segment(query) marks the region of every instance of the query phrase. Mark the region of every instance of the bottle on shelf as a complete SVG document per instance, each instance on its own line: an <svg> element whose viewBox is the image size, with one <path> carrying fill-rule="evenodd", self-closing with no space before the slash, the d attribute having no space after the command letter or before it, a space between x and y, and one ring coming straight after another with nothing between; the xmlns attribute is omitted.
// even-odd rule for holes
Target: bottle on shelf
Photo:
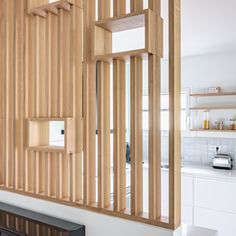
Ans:
<svg viewBox="0 0 236 236"><path fill-rule="evenodd" d="M209 125L210 121L209 123L209 111L205 110L203 113L203 129L209 129L210 128Z"/></svg>
<svg viewBox="0 0 236 236"><path fill-rule="evenodd" d="M230 129L232 130L236 130L236 119L230 119Z"/></svg>

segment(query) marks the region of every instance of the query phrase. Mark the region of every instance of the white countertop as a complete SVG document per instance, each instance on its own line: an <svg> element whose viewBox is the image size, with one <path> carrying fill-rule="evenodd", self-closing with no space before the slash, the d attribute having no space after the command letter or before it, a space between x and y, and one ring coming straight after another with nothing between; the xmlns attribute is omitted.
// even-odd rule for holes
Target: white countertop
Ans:
<svg viewBox="0 0 236 236"><path fill-rule="evenodd" d="M202 165L201 166L197 165L187 165L180 169L183 174L187 174L202 177L200 176L205 176L209 177L225 179L232 180L236 180L236 170L229 170L215 169L210 166L206 166Z"/></svg>
<svg viewBox="0 0 236 236"><path fill-rule="evenodd" d="M231 170L227 170L217 169L212 168L211 166L186 164L181 169L181 173L183 174L196 176L201 177L208 177L224 179L231 180L236 180L236 171L235 169ZM163 171L167 171L170 169L166 168L162 168Z"/></svg>
<svg viewBox="0 0 236 236"><path fill-rule="evenodd" d="M184 236L216 236L218 235L217 231L213 230L200 227L196 226L182 225L179 235ZM178 233L175 235L178 236Z"/></svg>

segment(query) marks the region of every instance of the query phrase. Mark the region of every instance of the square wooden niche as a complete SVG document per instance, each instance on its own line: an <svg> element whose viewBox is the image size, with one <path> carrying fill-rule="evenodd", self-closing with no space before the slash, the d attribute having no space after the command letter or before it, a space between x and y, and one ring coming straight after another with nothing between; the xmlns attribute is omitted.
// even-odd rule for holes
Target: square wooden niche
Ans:
<svg viewBox="0 0 236 236"><path fill-rule="evenodd" d="M163 22L160 16L158 17L154 11L147 9L142 11L134 13L130 13L120 17L112 17L107 19L96 21L94 27L94 56L95 60L107 60L115 58L125 58L128 56L153 54L162 56L163 32ZM143 48L127 51L118 52L112 53L112 34L116 32L126 31L133 29L140 28L145 27L145 47ZM135 40L139 40L138 38Z"/></svg>
<svg viewBox="0 0 236 236"><path fill-rule="evenodd" d="M31 119L28 119L28 149L33 151L56 152L62 153L65 154L75 153L76 150L75 145L75 135L76 126L75 119L71 118L35 118ZM52 144L51 140L50 139L50 124L52 125L53 120L55 123L53 124L56 124L56 122L64 122L64 129L58 130L56 131L59 132L63 132L60 134L64 136L63 142L58 145L54 143Z"/></svg>

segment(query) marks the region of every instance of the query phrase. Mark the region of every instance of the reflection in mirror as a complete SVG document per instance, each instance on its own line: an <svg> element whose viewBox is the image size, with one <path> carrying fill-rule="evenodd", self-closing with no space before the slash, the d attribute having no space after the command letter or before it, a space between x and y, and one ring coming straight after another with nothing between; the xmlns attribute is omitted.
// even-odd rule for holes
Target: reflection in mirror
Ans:
<svg viewBox="0 0 236 236"><path fill-rule="evenodd" d="M64 145L64 127L65 129L64 121L50 121L49 124L49 145L52 146L56 146L63 147Z"/></svg>

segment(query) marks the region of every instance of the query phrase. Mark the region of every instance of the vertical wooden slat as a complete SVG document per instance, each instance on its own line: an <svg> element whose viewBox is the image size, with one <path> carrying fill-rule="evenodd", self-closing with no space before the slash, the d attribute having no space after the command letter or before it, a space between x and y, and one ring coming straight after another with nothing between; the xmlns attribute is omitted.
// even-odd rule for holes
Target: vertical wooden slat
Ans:
<svg viewBox="0 0 236 236"><path fill-rule="evenodd" d="M96 200L96 64L93 60L93 51L92 51L94 39L93 38L93 23L95 20L95 1L84 1L84 56L83 54L84 62L84 94L83 98L84 100L83 116L84 120L84 204L87 205L94 204Z"/></svg>
<svg viewBox="0 0 236 236"><path fill-rule="evenodd" d="M149 218L153 220L160 220L161 212L161 143L160 110L161 103L160 105L161 96L160 91L161 91L160 84L161 69L160 62L160 56L154 55L149 55L148 57L149 73L148 77L149 111L149 144L148 148L149 168ZM155 11L157 17L160 17L160 0L149 0L148 4L151 10ZM159 44L159 40L163 36L158 34L156 35L149 40L153 40L157 46L162 46L162 44ZM157 27L159 26L156 21Z"/></svg>
<svg viewBox="0 0 236 236"><path fill-rule="evenodd" d="M125 99L126 91L125 87L126 79L126 64L124 60L115 59L113 62L113 111L113 124L114 128L113 143L114 162L113 160L114 170L114 211L121 211L125 210L126 206L126 132L126 118ZM114 0L113 5L113 17L120 16L126 13L126 0Z"/></svg>
<svg viewBox="0 0 236 236"><path fill-rule="evenodd" d="M149 157L149 219L155 220L159 218L161 214L161 145L160 140L161 142L160 121L160 58L155 55L149 55L149 78L148 82L149 92L149 139L148 137L149 143L148 151Z"/></svg>
<svg viewBox="0 0 236 236"><path fill-rule="evenodd" d="M59 69L60 75L59 73L60 79L60 101L59 99L60 105L60 117L68 117L72 116L73 112L73 95L71 87L72 87L71 81L70 70L70 13L64 10L60 9L59 12L59 45L60 57L59 55L60 61ZM70 190L69 179L69 168L70 156L65 155L59 158L61 167L60 172L62 176L60 178L62 182L60 182L61 188L61 192L60 194L63 199L68 199Z"/></svg>
<svg viewBox="0 0 236 236"><path fill-rule="evenodd" d="M110 64L106 62L98 62L97 67L98 94L98 198L99 206L103 208L104 207L109 207L110 203Z"/></svg>
<svg viewBox="0 0 236 236"><path fill-rule="evenodd" d="M110 0L98 0L98 20L108 18L110 17Z"/></svg>
<svg viewBox="0 0 236 236"><path fill-rule="evenodd" d="M24 28L25 22L24 18L25 2L23 1L15 1L15 7L16 11L15 16L16 25L15 30L15 78L16 82L15 91L15 105L16 103L15 110L15 188L22 190L23 188L24 174L24 157L23 159L24 154L23 145L24 145L23 141L24 141L23 137L24 125L24 71Z"/></svg>
<svg viewBox="0 0 236 236"><path fill-rule="evenodd" d="M29 17L28 15L26 22L26 34L25 41L26 39L25 48L26 46L25 55L25 89L26 93L25 104L25 117L27 118L31 117L32 118L36 116L36 100L35 93L36 89L35 72L35 39L34 41L35 33L35 18L33 17ZM25 155L25 190L31 192L33 191L33 186L35 182L35 172L33 168L34 167L35 157L35 152L25 150ZM27 140L27 133L25 133L25 137L24 140Z"/></svg>
<svg viewBox="0 0 236 236"><path fill-rule="evenodd" d="M73 5L71 15L71 28L72 32L71 39L71 47L70 51L71 55L71 72L73 87L73 117L75 117L76 136L75 134L76 154L72 154L71 167L71 191L72 201L77 202L81 201L83 199L82 192L83 194L82 187L82 182L83 178L82 169L82 148L80 144L81 142L81 135L79 135L81 132L80 122L82 118L82 99L83 101L82 94L82 63L83 57L81 48L83 47L83 41L82 37L83 33L83 22L82 18L83 14L83 10Z"/></svg>
<svg viewBox="0 0 236 236"><path fill-rule="evenodd" d="M110 64L106 62L97 62L97 93L98 101L97 99L98 109L97 121L98 125L98 205L102 208L106 208L110 206ZM110 17L110 0L98 0L98 20ZM109 44L108 47L112 47Z"/></svg>
<svg viewBox="0 0 236 236"><path fill-rule="evenodd" d="M131 150L131 213L134 215L138 215L142 213L143 209L143 169L142 164L143 160L142 155L142 113L142 58L136 57L132 57L130 61L130 68L131 76L130 74L131 92L131 146L130 144Z"/></svg>
<svg viewBox="0 0 236 236"><path fill-rule="evenodd" d="M130 62L130 86L131 90L130 94L131 98L131 142L130 146L131 148L131 213L134 215L138 215L142 214L143 210L143 169L142 164L143 160L142 153L143 150L142 145L143 145L142 140L142 58L136 57L131 57ZM131 12L139 11L143 9L143 0L131 0Z"/></svg>
<svg viewBox="0 0 236 236"><path fill-rule="evenodd" d="M130 0L130 6L131 12L135 12L143 10L143 0Z"/></svg>
<svg viewBox="0 0 236 236"><path fill-rule="evenodd" d="M51 62L51 53L52 55L51 48L51 40L52 34L51 36L52 26L52 20L53 14L49 12L48 12L46 16L46 30L45 49L46 54L45 57L45 69L47 92L46 96L47 98L47 109L46 114L47 112L47 117L51 117L51 91L52 93L51 84L52 86L51 77L51 73L52 67ZM46 171L45 176L45 194L50 197L51 195L51 162L52 158L51 157L51 153L46 153L45 168Z"/></svg>
<svg viewBox="0 0 236 236"><path fill-rule="evenodd" d="M180 100L181 93L180 66L181 61L180 54L180 34L180 0L170 0L169 3L169 108L170 112L169 115L170 119L169 136L169 197L169 220L170 226L174 229L178 227L181 223L181 149L181 134L180 127L181 129L180 116L181 105Z"/></svg>
<svg viewBox="0 0 236 236"><path fill-rule="evenodd" d="M47 117L47 100L46 102L47 94L46 78L45 67L45 55L46 49L45 51L46 29L46 24L45 19L39 16L35 16L35 26L36 30L35 39L36 56L35 61L35 67L36 89L36 117ZM36 193L45 194L45 173L46 175L45 164L46 160L45 153L41 152L36 152L35 154L36 164L35 169L36 177Z"/></svg>
<svg viewBox="0 0 236 236"><path fill-rule="evenodd" d="M2 102L0 104L0 117L1 119L5 118L5 86L5 78L4 74L5 68L5 32L6 26L5 28L6 23L5 14L5 6L4 1L0 1L0 98Z"/></svg>
<svg viewBox="0 0 236 236"><path fill-rule="evenodd" d="M125 81L126 75L126 71L125 69L126 65L125 61L119 60L113 60L113 108L114 112L113 116L114 122L113 121L114 130L114 134L113 139L114 143L113 147L114 151L114 207L115 211L123 211L126 207L126 121L125 97L126 93L125 87L126 79Z"/></svg>
<svg viewBox="0 0 236 236"><path fill-rule="evenodd" d="M5 78L5 30L5 13L4 15L5 9L5 5L3 1L0 1L0 100L2 101L0 104L0 134L2 138L1 137L0 144L0 185L3 185L5 182L5 130L4 126L5 122Z"/></svg>
<svg viewBox="0 0 236 236"><path fill-rule="evenodd" d="M49 84L48 95L48 117L59 117L59 107L58 98L59 94L58 65L58 39L57 35L58 29L58 23L57 16L51 13L48 13L47 18L47 61L48 59L47 67L47 80ZM57 193L57 185L59 184L57 176L58 170L57 168L59 159L59 153L48 153L48 181L47 179L48 185L47 192L48 196L55 197Z"/></svg>
<svg viewBox="0 0 236 236"><path fill-rule="evenodd" d="M114 18L116 16L120 16L126 14L126 0L113 0L113 14Z"/></svg>
<svg viewBox="0 0 236 236"><path fill-rule="evenodd" d="M14 92L15 87L14 68L14 40L15 36L14 32L15 32L14 18L15 0L11 0L7 1L4 1L6 5L6 44L6 123L5 127L6 137L6 184L7 187L14 187L14 168L15 170L14 161L14 127L15 129L14 122L15 111Z"/></svg>

